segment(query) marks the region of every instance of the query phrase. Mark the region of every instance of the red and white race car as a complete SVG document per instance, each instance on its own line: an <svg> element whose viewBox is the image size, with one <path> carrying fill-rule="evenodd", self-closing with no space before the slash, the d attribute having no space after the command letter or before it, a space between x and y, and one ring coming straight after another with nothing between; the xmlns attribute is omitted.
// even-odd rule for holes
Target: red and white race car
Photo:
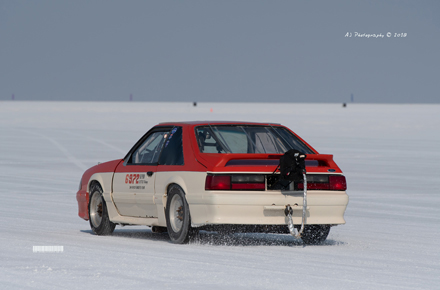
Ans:
<svg viewBox="0 0 440 290"><path fill-rule="evenodd" d="M83 174L77 196L80 217L89 221L92 231L99 235L111 234L117 225L144 225L153 227L154 233L167 231L173 243L185 243L200 230L228 229L245 232L261 232L296 233L301 227L301 237L305 244L321 243L327 238L331 226L345 223L344 214L348 201L345 178L331 156L320 154L296 134L282 125L269 123L225 122L193 122L162 123L155 126L138 141L124 158L96 165ZM306 182L280 182L280 175L277 169L281 158L290 148L305 153Z"/></svg>

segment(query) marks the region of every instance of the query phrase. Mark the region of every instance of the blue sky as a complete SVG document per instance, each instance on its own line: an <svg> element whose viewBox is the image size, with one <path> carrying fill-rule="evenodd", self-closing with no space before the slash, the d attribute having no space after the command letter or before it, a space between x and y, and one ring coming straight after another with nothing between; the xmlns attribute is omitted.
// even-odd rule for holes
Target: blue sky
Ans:
<svg viewBox="0 0 440 290"><path fill-rule="evenodd" d="M436 1L85 1L0 1L0 100L10 100L13 93L16 100L91 100L128 101L131 93L134 101L263 102L349 102L352 93L356 103L440 103L440 2Z"/></svg>

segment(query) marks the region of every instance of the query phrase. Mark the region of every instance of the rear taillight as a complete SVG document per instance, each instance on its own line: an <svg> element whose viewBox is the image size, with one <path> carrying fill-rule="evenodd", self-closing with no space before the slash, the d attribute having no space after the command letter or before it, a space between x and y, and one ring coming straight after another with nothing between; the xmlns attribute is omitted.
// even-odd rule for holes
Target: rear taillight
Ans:
<svg viewBox="0 0 440 290"><path fill-rule="evenodd" d="M332 176L329 176L329 182L330 190L332 190L345 191L347 188L346 180L345 176L341 176L336 175Z"/></svg>
<svg viewBox="0 0 440 290"><path fill-rule="evenodd" d="M265 175L238 174L226 175L218 175L208 174L206 178L205 185L205 190L250 190L265 191Z"/></svg>
<svg viewBox="0 0 440 290"><path fill-rule="evenodd" d="M307 185L307 189L310 190L330 190L330 188L328 183L320 183L308 182ZM297 187L299 190L303 190L304 188L304 184L299 182Z"/></svg>
<svg viewBox="0 0 440 290"><path fill-rule="evenodd" d="M265 190L265 184L263 183L233 183L232 186L232 190Z"/></svg>
<svg viewBox="0 0 440 290"><path fill-rule="evenodd" d="M208 175L206 178L205 186L205 190L230 190L231 188L231 176L227 175Z"/></svg>
<svg viewBox="0 0 440 290"><path fill-rule="evenodd" d="M313 175L307 175L307 190L326 190L345 191L347 188L345 176L337 175L321 175L315 174ZM299 190L304 190L304 183L298 183L295 187Z"/></svg>

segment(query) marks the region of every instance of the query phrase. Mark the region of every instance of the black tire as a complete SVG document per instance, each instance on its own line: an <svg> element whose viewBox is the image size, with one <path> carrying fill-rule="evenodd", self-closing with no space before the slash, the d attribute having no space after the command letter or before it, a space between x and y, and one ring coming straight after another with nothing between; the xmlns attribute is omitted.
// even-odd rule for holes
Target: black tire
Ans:
<svg viewBox="0 0 440 290"><path fill-rule="evenodd" d="M172 242L177 244L181 244L188 243L190 237L194 235L194 231L191 227L191 221L189 207L185 197L184 192L179 185L174 184L169 187L167 200L165 212L166 217L167 229L168 234Z"/></svg>
<svg viewBox="0 0 440 290"><path fill-rule="evenodd" d="M100 185L95 183L91 186L88 209L89 213L89 220L90 226L93 232L98 235L110 235L114 231L116 224L112 223L109 219L107 208L104 200L102 194L102 189Z"/></svg>
<svg viewBox="0 0 440 290"><path fill-rule="evenodd" d="M306 244L310 245L314 245L321 244L325 241L329 234L330 230L330 226L328 225L306 225L303 232L301 236L302 241Z"/></svg>

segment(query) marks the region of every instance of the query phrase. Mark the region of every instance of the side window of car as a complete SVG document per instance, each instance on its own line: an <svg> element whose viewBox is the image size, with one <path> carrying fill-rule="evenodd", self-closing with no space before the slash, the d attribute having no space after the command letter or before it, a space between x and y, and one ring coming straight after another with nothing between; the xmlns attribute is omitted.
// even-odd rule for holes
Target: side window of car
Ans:
<svg viewBox="0 0 440 290"><path fill-rule="evenodd" d="M174 127L171 131L164 145L162 152L160 156L159 163L161 165L183 165L184 163L183 151L182 140L182 127Z"/></svg>
<svg viewBox="0 0 440 290"><path fill-rule="evenodd" d="M205 153L226 153L224 149L221 147L213 136L213 134L210 128L206 127L197 127L196 130L197 139L200 151L200 152Z"/></svg>
<svg viewBox="0 0 440 290"><path fill-rule="evenodd" d="M162 147L169 134L169 130L164 131L158 131L154 132L148 136L145 140L133 153L128 164L156 164L158 161Z"/></svg>

